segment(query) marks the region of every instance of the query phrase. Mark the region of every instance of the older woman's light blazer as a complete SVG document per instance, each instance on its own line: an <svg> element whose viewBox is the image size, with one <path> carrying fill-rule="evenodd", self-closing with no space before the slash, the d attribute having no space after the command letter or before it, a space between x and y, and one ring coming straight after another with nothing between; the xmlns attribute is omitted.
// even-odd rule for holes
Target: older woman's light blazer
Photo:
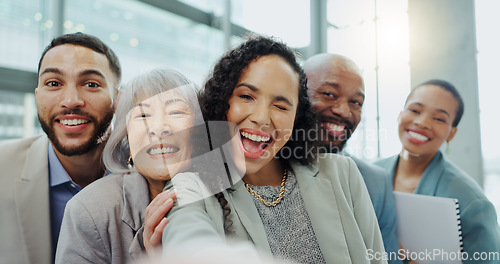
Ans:
<svg viewBox="0 0 500 264"><path fill-rule="evenodd" d="M109 175L92 183L77 194L67 203L64 215L55 258L55 263L128 263L137 258L144 250L142 239L145 209L149 203L149 189L145 178L137 172L123 175L119 174Z"/></svg>
<svg viewBox="0 0 500 264"><path fill-rule="evenodd" d="M369 263L368 258L376 252L384 252L383 242L376 218L366 187L354 162L349 158L333 154L322 154L312 166L305 166L295 163L291 165L297 179L300 192L322 252L327 263ZM217 200L201 186L201 181L192 174L179 174L174 179L173 187L178 190L178 203L169 214L169 223L165 229L163 235L164 254L168 255L170 250L174 251L188 248L194 251L198 248L224 242L224 219L222 210ZM231 228L234 232L235 239L252 241L258 250L271 254L270 248L263 225L252 198L241 180L223 193L228 201L231 212L229 217L232 222ZM371 263L385 263L385 260L372 260ZM293 241L283 241L283 243L293 243Z"/></svg>

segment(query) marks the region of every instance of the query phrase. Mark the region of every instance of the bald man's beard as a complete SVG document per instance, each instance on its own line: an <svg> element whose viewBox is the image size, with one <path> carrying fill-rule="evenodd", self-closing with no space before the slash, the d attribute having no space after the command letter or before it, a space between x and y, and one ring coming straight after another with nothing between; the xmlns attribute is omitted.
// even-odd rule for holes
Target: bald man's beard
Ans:
<svg viewBox="0 0 500 264"><path fill-rule="evenodd" d="M343 139L336 138L330 135L326 135L327 139L321 141L323 149L324 148L325 148L327 153L339 153L343 150L348 139L351 137L352 133L353 132L349 131L341 138Z"/></svg>
<svg viewBox="0 0 500 264"><path fill-rule="evenodd" d="M111 106L102 119L103 120L98 121L96 117L84 112L79 109L75 109L63 111L53 115L49 118L50 124L46 121L38 113L38 119L44 132L48 135L47 136L56 150L63 155L67 156L71 156L80 155L88 153L96 148L99 144L103 142L102 138L106 136L112 120L113 118L113 110ZM78 146L74 147L67 147L62 144L57 137L54 130L54 126L56 125L55 117L58 115L70 115L72 114L77 115L84 116L90 119L94 126L94 130L91 136L82 144Z"/></svg>
<svg viewBox="0 0 500 264"><path fill-rule="evenodd" d="M328 153L340 153L344 148L347 142L354 132L356 128L355 124L345 119L336 118L320 117L320 120L316 127L317 131L319 132L318 137L322 151ZM338 137L333 136L329 133L327 129L321 126L321 121L337 121L334 123L343 123L346 127L346 133Z"/></svg>

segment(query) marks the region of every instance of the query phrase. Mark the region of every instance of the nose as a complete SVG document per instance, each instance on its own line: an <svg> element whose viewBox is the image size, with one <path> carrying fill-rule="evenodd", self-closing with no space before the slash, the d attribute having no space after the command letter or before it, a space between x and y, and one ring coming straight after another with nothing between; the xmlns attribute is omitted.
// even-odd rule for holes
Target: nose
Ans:
<svg viewBox="0 0 500 264"><path fill-rule="evenodd" d="M414 119L414 123L418 126L422 128L428 128L429 124L429 120L430 116L426 114L420 114Z"/></svg>
<svg viewBox="0 0 500 264"><path fill-rule="evenodd" d="M349 103L345 100L337 100L330 108L333 114L339 116L343 118L347 118L347 117L351 116L352 113L349 107Z"/></svg>
<svg viewBox="0 0 500 264"><path fill-rule="evenodd" d="M156 118L149 124L145 124L150 126L148 129L148 135L151 137L155 136L159 138L162 138L166 136L171 134L171 131L169 126L167 122L161 118Z"/></svg>
<svg viewBox="0 0 500 264"><path fill-rule="evenodd" d="M62 92L61 105L66 108L71 109L84 106L85 103L82 97L78 88L77 87L68 85L68 86L64 88Z"/></svg>
<svg viewBox="0 0 500 264"><path fill-rule="evenodd" d="M264 104L265 103L261 103L255 107L252 111L252 112L249 117L250 121L256 124L260 127L261 126L265 126L269 125L270 121L270 107Z"/></svg>

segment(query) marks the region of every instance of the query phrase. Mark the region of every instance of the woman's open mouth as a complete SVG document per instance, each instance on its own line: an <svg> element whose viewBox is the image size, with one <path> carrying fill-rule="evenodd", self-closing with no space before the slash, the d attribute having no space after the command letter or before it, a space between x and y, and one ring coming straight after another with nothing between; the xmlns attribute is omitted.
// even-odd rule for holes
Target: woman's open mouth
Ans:
<svg viewBox="0 0 500 264"><path fill-rule="evenodd" d="M250 129L241 129L240 132L242 145L244 150L244 154L246 158L256 159L261 157L265 152L272 142L272 138L271 134L261 131Z"/></svg>
<svg viewBox="0 0 500 264"><path fill-rule="evenodd" d="M155 159L160 158L168 158L172 156L176 153L180 151L180 148L174 145L162 143L163 144L155 144L148 148L146 151L151 157Z"/></svg>

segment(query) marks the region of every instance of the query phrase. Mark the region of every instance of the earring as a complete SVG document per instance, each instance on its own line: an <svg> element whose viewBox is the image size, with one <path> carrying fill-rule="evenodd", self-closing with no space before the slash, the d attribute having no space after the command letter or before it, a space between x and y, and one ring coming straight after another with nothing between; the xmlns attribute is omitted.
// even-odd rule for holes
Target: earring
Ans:
<svg viewBox="0 0 500 264"><path fill-rule="evenodd" d="M130 169L134 168L133 167L133 161L131 156L130 155L127 161L127 167Z"/></svg>
<svg viewBox="0 0 500 264"><path fill-rule="evenodd" d="M449 154L450 153L449 142L450 141L447 141L446 150L446 154Z"/></svg>

